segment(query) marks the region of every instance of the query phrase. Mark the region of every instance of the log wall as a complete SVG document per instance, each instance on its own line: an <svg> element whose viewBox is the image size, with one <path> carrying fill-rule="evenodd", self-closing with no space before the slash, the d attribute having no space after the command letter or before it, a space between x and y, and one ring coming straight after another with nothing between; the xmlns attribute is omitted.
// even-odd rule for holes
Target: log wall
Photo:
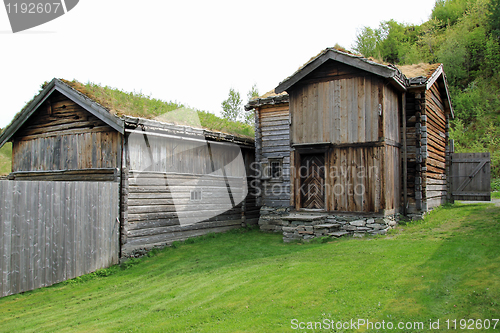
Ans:
<svg viewBox="0 0 500 333"><path fill-rule="evenodd" d="M261 178L262 204L273 207L288 207L290 204L290 119L288 103L267 106L264 106L257 110L257 117L260 125L257 130L256 153L261 165ZM282 176L278 179L272 179L268 176L270 164L270 160L281 161L282 165Z"/></svg>
<svg viewBox="0 0 500 333"><path fill-rule="evenodd" d="M122 208L124 212L122 219L122 256L131 256L157 246L163 246L179 240L212 232L220 232L240 227L244 224L257 224L259 211L256 205L255 190L252 183L255 177L251 172L250 165L253 161L253 150L241 150L239 146L219 143L157 137L148 134L147 141L144 136L135 134L128 137L125 160L127 168L124 172L125 180L122 193Z"/></svg>
<svg viewBox="0 0 500 333"><path fill-rule="evenodd" d="M435 82L428 90L424 88L413 90L407 93L406 103L407 141L408 158L407 163L408 172L407 181L408 203L408 213L424 212L445 203L447 199L447 167L446 150L448 146L449 117L446 113L442 93L439 88L439 83Z"/></svg>
<svg viewBox="0 0 500 333"><path fill-rule="evenodd" d="M426 104L424 116L421 124L427 128L427 137L423 139L426 149L426 169L425 180L423 190L423 197L425 198L427 209L431 209L445 203L447 194L446 157L446 148L448 139L447 135L448 131L448 122L445 113L444 103L437 82L426 91Z"/></svg>

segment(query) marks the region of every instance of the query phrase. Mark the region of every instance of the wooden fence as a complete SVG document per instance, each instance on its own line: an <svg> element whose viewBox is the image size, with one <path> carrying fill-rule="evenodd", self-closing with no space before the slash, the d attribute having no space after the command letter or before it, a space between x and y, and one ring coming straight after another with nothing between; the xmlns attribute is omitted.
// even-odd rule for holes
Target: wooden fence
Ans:
<svg viewBox="0 0 500 333"><path fill-rule="evenodd" d="M115 182L55 182L33 181L0 181L0 296L5 296L47 286L85 274L118 263L119 255L119 184Z"/></svg>

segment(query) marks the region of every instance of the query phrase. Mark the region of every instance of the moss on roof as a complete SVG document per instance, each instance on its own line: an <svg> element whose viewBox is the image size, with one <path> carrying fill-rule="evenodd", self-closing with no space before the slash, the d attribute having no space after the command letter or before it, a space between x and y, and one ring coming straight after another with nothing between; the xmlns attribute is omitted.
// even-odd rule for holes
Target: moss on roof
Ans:
<svg viewBox="0 0 500 333"><path fill-rule="evenodd" d="M60 79L63 82L79 92L97 102L107 109L113 114L117 116L127 116L164 121L168 120L176 124L197 127L198 122L192 119L193 112L188 113L191 115L184 117L180 116L182 110L186 110L184 105L176 102L168 102L153 98L140 92L125 92L116 88L90 83L83 84L75 80L71 81ZM199 119L199 124L202 128L250 138L254 138L254 127L250 125L239 122L235 122L220 118L206 111L194 110L198 115ZM170 117L166 114L175 110L177 111L175 117Z"/></svg>
<svg viewBox="0 0 500 333"><path fill-rule="evenodd" d="M265 98L279 96L283 95L287 95L287 92L285 91L281 93L277 94L276 94L274 89L266 93L261 96L257 97L258 98L264 99Z"/></svg>
<svg viewBox="0 0 500 333"><path fill-rule="evenodd" d="M408 78L424 77L428 79L431 77L434 72L438 69L441 64L440 63L432 64L422 63L418 63L420 64L406 65L402 66L398 66L398 69Z"/></svg>

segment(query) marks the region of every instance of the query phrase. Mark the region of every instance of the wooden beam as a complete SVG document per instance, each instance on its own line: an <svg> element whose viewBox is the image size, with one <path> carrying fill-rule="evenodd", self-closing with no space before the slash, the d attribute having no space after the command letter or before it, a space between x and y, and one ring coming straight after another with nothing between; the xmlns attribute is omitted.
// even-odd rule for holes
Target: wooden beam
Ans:
<svg viewBox="0 0 500 333"><path fill-rule="evenodd" d="M403 194L404 200L403 215L407 217L408 190L407 192L407 176L408 172L407 163L407 147L406 118L406 93L402 93L402 114L403 136Z"/></svg>
<svg viewBox="0 0 500 333"><path fill-rule="evenodd" d="M114 168L98 168L94 169L63 170L37 171L22 171L14 172L9 175L9 179L22 180L32 180L55 181L118 181L119 177L119 170Z"/></svg>

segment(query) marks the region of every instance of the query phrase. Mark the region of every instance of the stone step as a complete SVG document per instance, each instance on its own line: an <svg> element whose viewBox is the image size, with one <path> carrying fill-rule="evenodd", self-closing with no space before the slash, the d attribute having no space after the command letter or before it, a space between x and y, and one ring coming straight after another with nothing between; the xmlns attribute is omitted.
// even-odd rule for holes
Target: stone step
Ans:
<svg viewBox="0 0 500 333"><path fill-rule="evenodd" d="M291 214L280 217L284 220L291 221L315 222L314 221L326 220L327 215L306 214L307 213L302 214L296 213L295 214Z"/></svg>
<svg viewBox="0 0 500 333"><path fill-rule="evenodd" d="M343 235L347 235L350 233L346 231L336 231L338 232L333 232L328 234L329 236L340 237L345 236Z"/></svg>
<svg viewBox="0 0 500 333"><path fill-rule="evenodd" d="M330 229L333 228L337 228L341 226L341 224L337 223L328 223L324 224L314 225L314 229L321 229L326 228Z"/></svg>

